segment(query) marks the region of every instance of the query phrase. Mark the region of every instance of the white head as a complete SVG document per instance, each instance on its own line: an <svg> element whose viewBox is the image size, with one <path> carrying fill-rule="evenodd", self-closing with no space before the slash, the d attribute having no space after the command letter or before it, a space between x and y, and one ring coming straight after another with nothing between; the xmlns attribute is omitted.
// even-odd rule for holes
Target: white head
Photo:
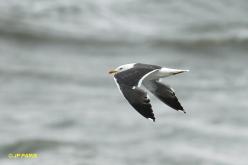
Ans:
<svg viewBox="0 0 248 165"><path fill-rule="evenodd" d="M133 68L136 63L130 63L132 64L128 64L122 65L118 67L113 70L111 70L110 69L109 74L114 74L122 72L127 70Z"/></svg>

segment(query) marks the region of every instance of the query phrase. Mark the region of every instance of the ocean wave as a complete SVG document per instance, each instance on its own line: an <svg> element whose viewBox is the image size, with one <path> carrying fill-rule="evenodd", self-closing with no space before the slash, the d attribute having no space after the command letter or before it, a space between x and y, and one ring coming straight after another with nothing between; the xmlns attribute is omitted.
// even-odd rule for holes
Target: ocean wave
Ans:
<svg viewBox="0 0 248 165"><path fill-rule="evenodd" d="M167 119L165 123L168 125L179 127L193 131L199 133L197 134L202 134L214 136L229 138L241 138L246 139L248 136L247 128L232 125L228 124L215 124L202 121L198 120L186 121L180 121L172 119Z"/></svg>
<svg viewBox="0 0 248 165"><path fill-rule="evenodd" d="M102 36L97 37L93 36L92 37L88 36L73 35L69 34L65 35L64 33L62 34L57 33L57 34L31 30L29 31L19 31L21 30L15 31L16 30L9 31L0 28L0 36L7 38L13 38L19 40L25 41L44 42L51 42L60 43L60 42L72 44L93 45L111 46L112 45L131 45L135 44L139 45L141 44L145 44L153 46L201 46L222 45L237 44L239 45L248 44L248 35L229 35L217 37L207 36L188 37L176 38L141 37L135 38L130 37L125 37L119 34L114 37Z"/></svg>
<svg viewBox="0 0 248 165"><path fill-rule="evenodd" d="M135 38L122 36L123 35L118 34L114 37L102 36L97 37L93 36L82 36L75 34L76 35L68 34L61 34L57 33L57 34L38 31L19 31L21 30L15 31L16 30L11 31L7 31L0 28L0 36L7 38L12 38L23 41L41 42L60 43L60 42L65 43L78 45L100 45L104 46L125 45L131 45L135 44L139 45L144 44L154 46L198 46L227 45L231 44L240 45L248 45L248 36L244 35L229 35L217 37L207 36L188 37L176 38L169 38L143 37L139 37Z"/></svg>
<svg viewBox="0 0 248 165"><path fill-rule="evenodd" d="M35 20L33 15L29 16L32 18L22 16L18 17L10 14L1 13L0 20L0 36L7 38L11 38L18 39L23 41L28 40L40 42L40 41L51 42L66 42L72 44L88 44L93 45L97 44L108 45L121 45L144 44L155 46L177 45L178 46L202 46L215 45L238 44L248 44L248 28L246 23L233 22L227 23L210 22L202 23L194 23L190 24L182 22L180 25L176 24L168 28L166 23L158 22L158 20L154 20L155 22L144 26L138 25L144 22L139 19L130 21L128 16L121 18L118 14L111 16L112 21L107 19L105 21L109 22L108 28L103 28L101 24L99 18L88 18L81 15L76 15L77 19L81 18L83 21L76 22L72 20L67 20L66 22L62 22L56 19L52 18L44 21L43 19L39 18ZM115 23L117 19L120 23Z"/></svg>
<svg viewBox="0 0 248 165"><path fill-rule="evenodd" d="M171 146L167 146L168 149L169 147L169 153L167 153L173 157L184 159L183 160L185 161L191 158L198 159L200 159L202 163L203 162L208 162L205 164L213 164L238 165L245 165L247 164L247 160L245 156L236 152L232 150L225 151L223 152L215 150L212 149L211 146L208 146L200 147L194 144L177 143L173 143L173 145ZM186 155L186 159L185 157Z"/></svg>

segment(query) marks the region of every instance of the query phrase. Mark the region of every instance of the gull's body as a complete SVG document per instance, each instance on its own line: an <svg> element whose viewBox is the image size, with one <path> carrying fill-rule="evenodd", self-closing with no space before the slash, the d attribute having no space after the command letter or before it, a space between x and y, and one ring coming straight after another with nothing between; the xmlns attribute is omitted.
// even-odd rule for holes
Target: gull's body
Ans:
<svg viewBox="0 0 248 165"><path fill-rule="evenodd" d="M179 109L185 113L183 108L176 97L173 89L166 85L159 82L160 79L165 77L189 71L187 70L173 69L162 67L155 65L144 64L138 63L133 63L131 64L127 64L120 66L113 70L108 73L114 74L114 78L117 85L121 92L128 101L134 108L136 110L143 116L151 119L155 122L155 119L150 101L147 94L141 87L142 85L148 90L152 93L163 102L172 108L178 111Z"/></svg>

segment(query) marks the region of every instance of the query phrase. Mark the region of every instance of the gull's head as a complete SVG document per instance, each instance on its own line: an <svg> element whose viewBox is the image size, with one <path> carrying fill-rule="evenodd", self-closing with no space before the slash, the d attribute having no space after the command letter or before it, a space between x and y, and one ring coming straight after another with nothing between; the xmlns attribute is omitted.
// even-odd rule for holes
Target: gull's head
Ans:
<svg viewBox="0 0 248 165"><path fill-rule="evenodd" d="M130 63L132 64L127 64L119 66L118 67L114 69L109 71L109 74L116 74L130 69L134 67L135 63Z"/></svg>

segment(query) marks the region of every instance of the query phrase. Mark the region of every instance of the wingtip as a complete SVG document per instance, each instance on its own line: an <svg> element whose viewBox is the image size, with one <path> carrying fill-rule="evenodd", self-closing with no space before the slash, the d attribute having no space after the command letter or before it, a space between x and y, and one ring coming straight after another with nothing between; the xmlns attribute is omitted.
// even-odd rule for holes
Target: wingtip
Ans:
<svg viewBox="0 0 248 165"><path fill-rule="evenodd" d="M182 108L180 109L175 109L178 111L182 111L185 115L186 113L186 111Z"/></svg>
<svg viewBox="0 0 248 165"><path fill-rule="evenodd" d="M155 118L148 118L149 120L155 122Z"/></svg>

